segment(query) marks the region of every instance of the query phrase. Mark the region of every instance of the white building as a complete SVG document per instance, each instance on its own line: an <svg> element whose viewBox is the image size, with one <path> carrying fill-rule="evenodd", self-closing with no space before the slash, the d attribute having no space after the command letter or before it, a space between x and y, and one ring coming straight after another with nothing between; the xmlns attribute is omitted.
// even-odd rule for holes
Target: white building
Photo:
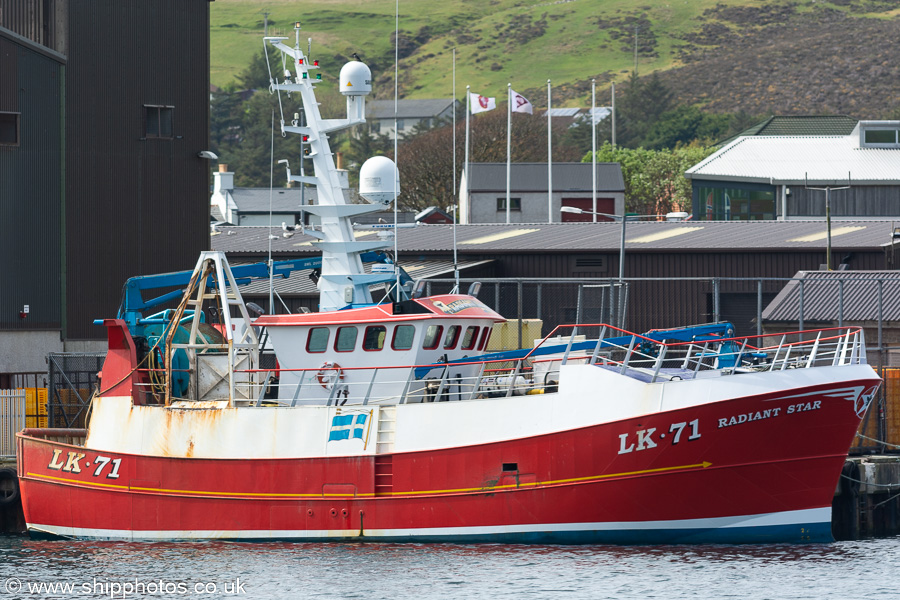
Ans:
<svg viewBox="0 0 900 600"><path fill-rule="evenodd" d="M547 163L513 163L510 169L510 200L509 223L542 223L595 220L591 214L562 213L560 209L564 206L576 207L586 211L623 215L625 210L624 181L619 163L596 163L596 206L594 200L591 163L552 163L553 194L548 194ZM507 180L505 163L470 163L471 179L465 171L462 176L460 190L460 224L507 223L506 196ZM612 220L601 216L597 220Z"/></svg>
<svg viewBox="0 0 900 600"><path fill-rule="evenodd" d="M460 103L450 98L439 99L401 100L397 102L396 116L398 129L401 137L420 124L424 127L432 127L442 120L448 122L452 121L454 108ZM378 135L385 134L393 138L394 131L395 109L394 100L366 100L366 118L372 133Z"/></svg>

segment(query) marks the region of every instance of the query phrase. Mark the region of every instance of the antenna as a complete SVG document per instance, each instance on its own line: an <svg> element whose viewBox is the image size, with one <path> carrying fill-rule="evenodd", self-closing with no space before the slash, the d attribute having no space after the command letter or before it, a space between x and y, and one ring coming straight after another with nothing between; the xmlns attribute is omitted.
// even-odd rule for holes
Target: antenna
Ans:
<svg viewBox="0 0 900 600"><path fill-rule="evenodd" d="M828 271L832 271L832 261L831 224L830 201L830 192L833 190L842 190L851 188L851 175L848 171L848 184L845 186L837 187L827 186L823 188L810 187L808 184L808 173L805 173L805 188L809 190L820 191L825 191L825 201L827 229L826 268Z"/></svg>

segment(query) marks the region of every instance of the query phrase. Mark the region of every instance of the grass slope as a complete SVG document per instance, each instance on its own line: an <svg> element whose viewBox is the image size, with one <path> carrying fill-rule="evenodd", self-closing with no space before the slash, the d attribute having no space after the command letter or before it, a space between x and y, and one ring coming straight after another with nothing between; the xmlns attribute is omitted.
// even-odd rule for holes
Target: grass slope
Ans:
<svg viewBox="0 0 900 600"><path fill-rule="evenodd" d="M554 105L586 106L590 100L590 81L595 78L601 91L612 81L623 81L634 66L634 29L638 27L638 69L641 74L657 71L667 73L672 81L684 80L678 73L698 73L708 64L713 77L725 77L742 55L728 50L739 46L744 56L762 55L775 39L771 35L790 21L804 24L791 30L791 39L800 44L805 35L816 36L819 22L827 22L835 56L853 51L842 46L842 30L864 31L874 23L889 35L899 29L900 13L894 0L798 0L789 2L753 0L602 0L406 0L400 3L400 94L406 98L449 97L452 93L452 48L457 48L456 89L460 98L467 84L479 94L503 97L507 82L538 106L546 106L546 80L553 80ZM394 5L393 0L218 0L211 4L211 80L219 87L231 83L262 45L264 11L269 11L270 35L289 35L293 41L292 22L301 20L301 40L312 37L312 57L320 59L325 79L336 79L340 68L350 54L357 51L373 70L377 97L393 97ZM786 84L810 66L780 57ZM693 95L685 84L678 96L724 109L718 98ZM767 105L764 97L756 107L762 112L792 112ZM882 53L879 59L890 71L894 55ZM790 107L795 112L816 112L815 102L807 107ZM858 34L853 41L854 47L861 49ZM835 20L846 19L842 27Z"/></svg>

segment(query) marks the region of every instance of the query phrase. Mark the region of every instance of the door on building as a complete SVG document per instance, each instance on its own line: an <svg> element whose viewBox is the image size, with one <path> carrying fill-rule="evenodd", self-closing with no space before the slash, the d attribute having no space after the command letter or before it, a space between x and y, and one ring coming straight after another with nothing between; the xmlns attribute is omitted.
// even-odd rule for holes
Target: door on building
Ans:
<svg viewBox="0 0 900 600"><path fill-rule="evenodd" d="M593 211L593 199L589 197L587 198L562 198L562 206L569 206L581 209L585 211ZM600 213L615 214L615 202L613 198L602 198L598 197L596 212ZM592 214L588 213L583 213L579 214L562 212L562 222L592 222L594 219ZM615 220L608 217L597 215L597 221L610 221Z"/></svg>

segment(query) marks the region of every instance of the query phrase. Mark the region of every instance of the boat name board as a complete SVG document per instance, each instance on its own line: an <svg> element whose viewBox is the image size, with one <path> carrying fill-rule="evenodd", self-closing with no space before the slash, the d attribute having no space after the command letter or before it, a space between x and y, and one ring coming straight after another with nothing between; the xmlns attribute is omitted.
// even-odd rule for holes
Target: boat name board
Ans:
<svg viewBox="0 0 900 600"><path fill-rule="evenodd" d="M54 449L53 454L47 468L66 472L77 473L82 473L80 461L88 455L84 453L68 451L65 461L64 463L62 459L62 450L58 449ZM106 474L106 478L111 479L117 479L119 476L119 471L122 459L112 459L108 457L97 455L91 462L90 458L83 466L88 470L93 465L96 467L93 473L93 477L100 477L107 465L112 464L111 470Z"/></svg>
<svg viewBox="0 0 900 600"><path fill-rule="evenodd" d="M658 428L649 428L645 430L638 430L635 432L636 442L629 443L630 433L619 434L620 444L620 448L617 454L624 454L658 447L657 442L652 438ZM690 432L686 439L690 441L698 440L701 436L699 430L699 419L695 419L689 422L674 423L670 425L668 432L672 445L678 444L682 438L682 434L689 425ZM658 438L660 441L666 438L667 433L660 433Z"/></svg>
<svg viewBox="0 0 900 600"><path fill-rule="evenodd" d="M782 407L778 407L769 409L741 414L718 419L718 428L722 428L774 417L778 417L781 413ZM794 404L788 406L784 414L791 414L821 409L822 401L818 401Z"/></svg>

